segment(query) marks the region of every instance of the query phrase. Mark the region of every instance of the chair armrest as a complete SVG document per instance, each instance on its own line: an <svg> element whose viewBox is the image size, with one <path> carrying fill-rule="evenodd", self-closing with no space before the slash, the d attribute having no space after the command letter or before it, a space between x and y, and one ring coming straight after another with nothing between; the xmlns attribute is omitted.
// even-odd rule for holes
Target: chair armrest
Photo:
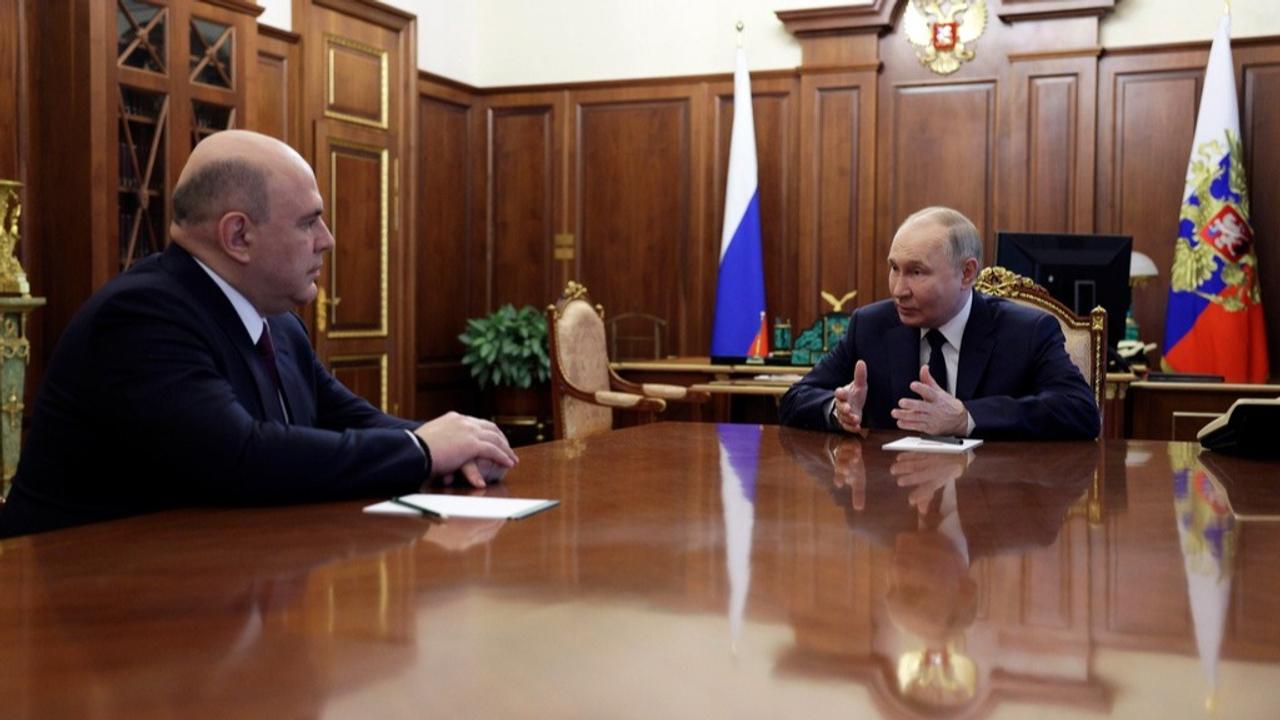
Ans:
<svg viewBox="0 0 1280 720"><path fill-rule="evenodd" d="M648 397L636 394L612 391L596 391L593 399L595 403L604 406L615 408L653 412L660 412L666 409L666 401L660 398Z"/></svg>
<svg viewBox="0 0 1280 720"><path fill-rule="evenodd" d="M691 403L699 403L709 401L710 394L704 391L694 391L685 386L650 383L645 383L640 386L643 394L647 396L661 398L667 400Z"/></svg>

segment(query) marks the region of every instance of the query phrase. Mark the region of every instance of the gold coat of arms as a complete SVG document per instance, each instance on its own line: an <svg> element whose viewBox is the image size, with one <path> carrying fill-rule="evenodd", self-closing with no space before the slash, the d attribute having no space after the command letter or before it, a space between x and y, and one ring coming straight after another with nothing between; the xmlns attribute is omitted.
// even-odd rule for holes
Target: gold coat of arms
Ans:
<svg viewBox="0 0 1280 720"><path fill-rule="evenodd" d="M908 0L903 17L903 30L908 41L916 47L916 53L922 64L937 74L948 75L958 70L962 63L973 59L975 55L972 46L985 30L987 19L987 0L974 0L967 2L953 2L945 0Z"/></svg>

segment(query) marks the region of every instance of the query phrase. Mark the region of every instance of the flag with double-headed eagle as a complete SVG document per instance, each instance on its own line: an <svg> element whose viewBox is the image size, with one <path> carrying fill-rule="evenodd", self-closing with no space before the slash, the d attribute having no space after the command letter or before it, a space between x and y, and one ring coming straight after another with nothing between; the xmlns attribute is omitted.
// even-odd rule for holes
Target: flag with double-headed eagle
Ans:
<svg viewBox="0 0 1280 720"><path fill-rule="evenodd" d="M1221 375L1229 382L1265 382L1269 373L1263 311L1249 207L1234 74L1230 48L1230 17L1224 15L1212 43L1188 170L1171 275L1163 360L1166 371Z"/></svg>

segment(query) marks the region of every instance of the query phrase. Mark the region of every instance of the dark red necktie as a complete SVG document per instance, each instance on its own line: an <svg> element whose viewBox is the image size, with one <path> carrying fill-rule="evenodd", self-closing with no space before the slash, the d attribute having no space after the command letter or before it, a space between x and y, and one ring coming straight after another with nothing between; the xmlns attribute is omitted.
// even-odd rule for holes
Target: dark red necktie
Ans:
<svg viewBox="0 0 1280 720"><path fill-rule="evenodd" d="M931 349L928 366L930 374L943 391L949 392L949 385L946 365L942 350L946 340L942 333L935 328L928 331L925 336L930 345Z"/></svg>
<svg viewBox="0 0 1280 720"><path fill-rule="evenodd" d="M273 383L278 395L281 391L281 382L276 362L275 350L271 340L269 328L264 324L263 330L257 343L256 348L264 364L265 368Z"/></svg>

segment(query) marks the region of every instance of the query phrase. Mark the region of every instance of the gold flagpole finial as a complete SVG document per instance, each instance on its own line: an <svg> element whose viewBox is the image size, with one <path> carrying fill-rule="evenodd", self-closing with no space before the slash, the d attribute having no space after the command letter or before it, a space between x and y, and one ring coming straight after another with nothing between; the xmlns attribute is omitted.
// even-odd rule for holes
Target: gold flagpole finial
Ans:
<svg viewBox="0 0 1280 720"><path fill-rule="evenodd" d="M735 25L737 36L737 47L742 48L744 44L744 32L745 24L740 20L738 20Z"/></svg>
<svg viewBox="0 0 1280 720"><path fill-rule="evenodd" d="M1227 16L1231 16L1231 4L1230 0L1224 0L1224 11Z"/></svg>

